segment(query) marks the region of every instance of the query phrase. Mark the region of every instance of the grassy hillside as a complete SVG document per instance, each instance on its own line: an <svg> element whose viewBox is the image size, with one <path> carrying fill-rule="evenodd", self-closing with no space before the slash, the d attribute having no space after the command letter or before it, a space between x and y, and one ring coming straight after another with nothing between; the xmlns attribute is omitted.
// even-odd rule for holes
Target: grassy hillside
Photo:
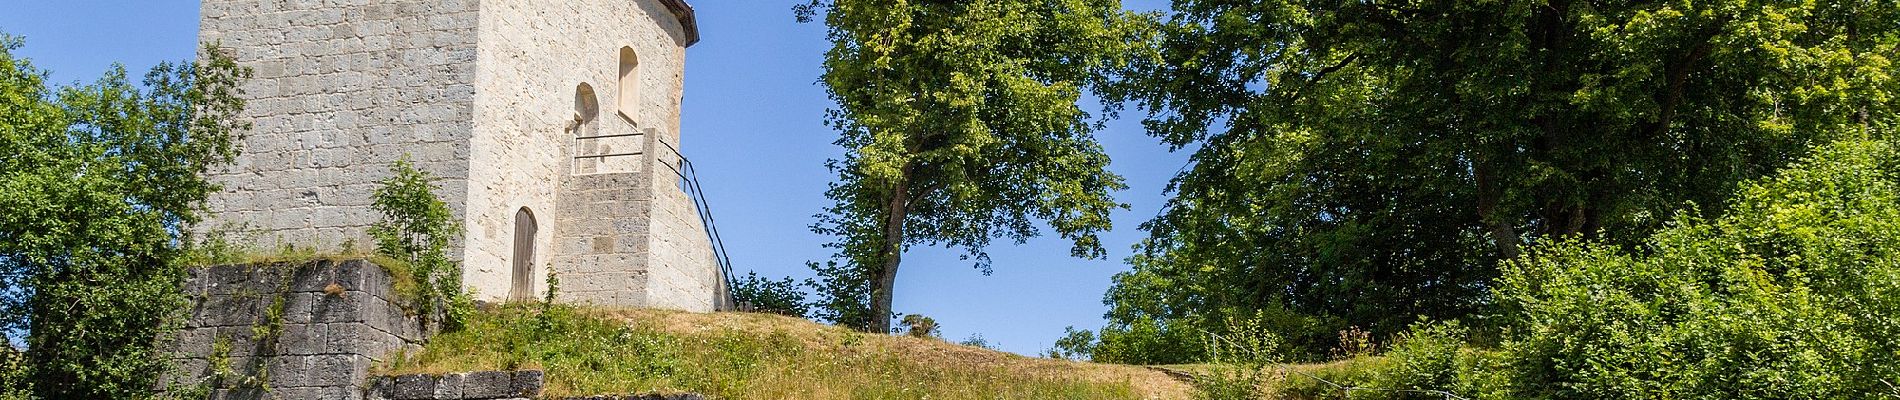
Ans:
<svg viewBox="0 0 1900 400"><path fill-rule="evenodd" d="M517 305L480 313L466 330L438 336L421 352L382 368L384 373L430 373L498 369L544 369L548 375L547 395L573 395L696 392L722 399L1173 399L1191 397L1191 388L1161 373L1144 368L1032 358L929 339L864 334L794 318L765 314L731 313L704 314L648 310L607 310Z"/></svg>

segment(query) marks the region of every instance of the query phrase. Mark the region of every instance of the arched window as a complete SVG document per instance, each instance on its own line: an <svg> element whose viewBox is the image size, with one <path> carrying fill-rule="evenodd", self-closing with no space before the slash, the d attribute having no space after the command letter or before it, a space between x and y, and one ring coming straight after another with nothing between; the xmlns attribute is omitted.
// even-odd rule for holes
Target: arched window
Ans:
<svg viewBox="0 0 1900 400"><path fill-rule="evenodd" d="M636 117L640 102L639 89L640 84L639 75L639 61L636 52L630 47L622 47L620 51L619 76L619 84L616 108L619 114L631 121L638 122Z"/></svg>
<svg viewBox="0 0 1900 400"><path fill-rule="evenodd" d="M577 86L574 102L574 117L572 132L575 138L575 152L574 173L595 173L601 161L599 155L611 152L611 148L596 139L600 132L598 120L599 108L596 93L590 85L583 83Z"/></svg>
<svg viewBox="0 0 1900 400"><path fill-rule="evenodd" d="M532 212L528 208L524 207L519 209L514 218L515 231L513 247L512 272L512 281L509 300L518 301L531 299L535 293L532 286L535 261L535 238L538 232L538 225Z"/></svg>
<svg viewBox="0 0 1900 400"><path fill-rule="evenodd" d="M599 111L599 107L597 97L593 88L586 83L582 83L577 86L575 97L575 120L580 126L585 127L596 122Z"/></svg>

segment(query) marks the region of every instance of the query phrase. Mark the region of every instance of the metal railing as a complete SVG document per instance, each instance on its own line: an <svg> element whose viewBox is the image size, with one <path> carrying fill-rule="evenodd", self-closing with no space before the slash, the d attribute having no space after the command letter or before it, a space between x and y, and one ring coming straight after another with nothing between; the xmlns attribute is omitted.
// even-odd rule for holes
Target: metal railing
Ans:
<svg viewBox="0 0 1900 400"><path fill-rule="evenodd" d="M726 307L736 307L736 302L731 293L737 282L733 270L733 266L714 219L710 207L697 176L693 163L674 146L656 137L652 142L658 142L678 158L678 166L656 159L658 163L665 165L682 179L681 189L693 200L696 211L704 227L726 288L722 292Z"/></svg>
<svg viewBox="0 0 1900 400"><path fill-rule="evenodd" d="M577 160L586 159L603 159L612 157L633 156L643 155L644 151L639 152L633 152L605 154L578 155L573 158ZM579 136L574 138L577 143L582 140L591 140L611 138L640 136L644 135L643 131L634 133L612 134L588 136Z"/></svg>

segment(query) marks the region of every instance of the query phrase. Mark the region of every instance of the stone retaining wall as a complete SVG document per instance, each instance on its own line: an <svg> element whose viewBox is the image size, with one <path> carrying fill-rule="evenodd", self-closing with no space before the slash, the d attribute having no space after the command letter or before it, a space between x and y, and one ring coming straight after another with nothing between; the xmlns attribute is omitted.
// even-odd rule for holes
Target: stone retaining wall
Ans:
<svg viewBox="0 0 1900 400"><path fill-rule="evenodd" d="M375 400L512 400L538 398L545 384L545 377L542 371L489 371L443 374L417 374L375 377L368 398ZM564 397L557 400L706 400L701 394L679 394L605 395L581 397Z"/></svg>
<svg viewBox="0 0 1900 400"><path fill-rule="evenodd" d="M190 317L175 343L177 372L163 380L179 388L206 388L209 399L436 400L487 400L540 398L545 381L542 371L489 371L431 375L370 376L369 369L396 356L417 352L436 328L425 323L394 291L395 277L383 268L364 260L316 261L215 266L191 270L184 289L191 297ZM696 394L579 396L573 400L705 400Z"/></svg>
<svg viewBox="0 0 1900 400"><path fill-rule="evenodd" d="M419 374L376 377L369 393L369 399L386 400L480 400L533 398L540 395L544 382L542 371L482 371L478 372L443 374L439 375Z"/></svg>
<svg viewBox="0 0 1900 400"><path fill-rule="evenodd" d="M363 260L323 261L221 266L192 269L185 288L192 301L190 316L175 345L179 371L164 381L184 386L209 388L212 399L362 399L370 367L404 351L417 351L434 329L425 327L421 318L408 312L393 291L393 277L383 268Z"/></svg>

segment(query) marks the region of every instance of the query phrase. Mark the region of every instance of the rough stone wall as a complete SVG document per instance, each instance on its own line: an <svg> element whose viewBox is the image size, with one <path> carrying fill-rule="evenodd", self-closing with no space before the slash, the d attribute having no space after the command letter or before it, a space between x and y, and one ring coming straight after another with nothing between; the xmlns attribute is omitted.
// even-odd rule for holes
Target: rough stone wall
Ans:
<svg viewBox="0 0 1900 400"><path fill-rule="evenodd" d="M367 246L366 227L379 217L369 206L375 182L388 176L388 166L404 154L441 179L441 194L459 214L467 188L476 81L478 0L373 0L291 1L276 0L206 0L202 2L201 42L220 44L234 53L240 64L254 69L256 75L242 87L249 102L244 117L254 123L234 164L212 172L209 178L225 188L208 200L209 220L198 230L240 233L234 240L265 250L287 243L333 251L348 239Z"/></svg>
<svg viewBox="0 0 1900 400"><path fill-rule="evenodd" d="M647 306L647 250L649 203L645 175L636 173L570 175L562 181L562 190L559 198L554 261L562 284L560 298L565 301L606 305Z"/></svg>
<svg viewBox="0 0 1900 400"><path fill-rule="evenodd" d="M545 383L545 375L540 371L526 370L522 371L485 371L444 374L418 374L375 377L368 394L371 400L490 400L534 398L539 395Z"/></svg>
<svg viewBox="0 0 1900 400"><path fill-rule="evenodd" d="M178 372L164 381L188 385L210 384L213 399L363 399L370 367L401 351L417 351L432 329L425 327L419 317L407 313L391 291L393 279L385 269L362 260L326 261L295 264L228 265L193 269L184 287L192 301L191 314L176 343ZM220 364L230 366L229 374L221 377L216 372Z"/></svg>
<svg viewBox="0 0 1900 400"><path fill-rule="evenodd" d="M654 143L650 147L659 149L654 158L652 209L647 273L649 302L644 306L695 311L711 311L720 307L724 296L721 274L697 206L684 188L682 159L664 143ZM665 140L666 135L653 135L653 140Z"/></svg>
<svg viewBox="0 0 1900 400"><path fill-rule="evenodd" d="M684 37L678 19L656 0L498 0L485 2L480 11L480 35L475 82L474 134L471 146L471 177L465 222L469 230L464 258L467 284L483 298L498 300L510 292L515 212L525 206L541 217L537 238L535 293L543 293L545 268L553 260L558 268L581 270L592 266L570 266L558 261L595 255L552 252L572 246L556 243L556 232L575 232L558 224L573 218L548 216L571 213L556 207L568 187L592 188L565 183L579 170L647 173L639 157L621 157L577 167L573 159L583 145L591 146L591 154L643 151L637 138L576 142L573 126L578 85L592 87L599 110L591 134L631 133L638 129L655 128L677 138L685 53ZM639 58L639 104L624 108L618 105L620 49L632 47ZM639 263L618 266L626 275L637 271ZM627 186L629 179L612 178L610 182ZM618 235L613 231L594 231L591 235Z"/></svg>
<svg viewBox="0 0 1900 400"><path fill-rule="evenodd" d="M331 252L350 240L367 248L366 228L379 217L369 206L376 181L387 177L388 164L405 154L441 179L438 195L448 202L467 229L453 251L464 267L464 284L482 300L503 300L512 290L516 213L525 208L536 217L533 293L544 293L547 265L604 279L569 288L589 301L610 305L711 311L721 282L693 204L676 185L675 165L687 38L677 17L659 0L205 0L201 40L222 43L258 73L244 88L251 105L244 115L255 123L235 164L210 175L226 189L210 199L209 221L195 229L240 233L232 239L265 251L289 243ZM619 103L621 48L631 48L638 56L637 100L625 106ZM590 124L575 125L576 87L591 86L599 114ZM577 154L642 153L638 155L576 162ZM637 133L645 135L578 141L575 136ZM637 219L605 222L599 217L609 214ZM579 209L561 209L562 204L593 204ZM602 199L608 192L635 197Z"/></svg>
<svg viewBox="0 0 1900 400"><path fill-rule="evenodd" d="M546 378L542 371L525 370L521 371L485 371L443 374L418 374L375 377L369 395L371 400L503 400L536 398L544 387ZM656 394L602 395L558 398L544 397L540 398L566 400L705 400L705 396L691 393Z"/></svg>

